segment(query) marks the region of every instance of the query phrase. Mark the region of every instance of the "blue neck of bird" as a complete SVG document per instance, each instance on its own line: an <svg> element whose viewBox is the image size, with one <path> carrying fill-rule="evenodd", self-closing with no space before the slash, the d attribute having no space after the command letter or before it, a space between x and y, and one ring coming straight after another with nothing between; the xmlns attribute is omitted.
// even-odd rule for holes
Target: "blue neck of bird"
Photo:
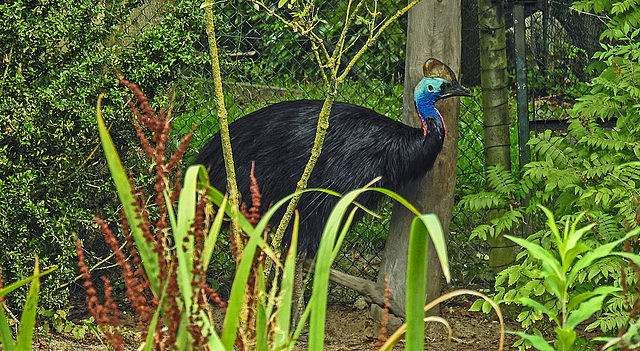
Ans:
<svg viewBox="0 0 640 351"><path fill-rule="evenodd" d="M416 100L416 108L419 115L422 120L423 126L423 130L425 130L425 134L430 134L435 132L445 134L445 129L444 124L441 116L439 112L434 105L435 101L435 96L425 95Z"/></svg>

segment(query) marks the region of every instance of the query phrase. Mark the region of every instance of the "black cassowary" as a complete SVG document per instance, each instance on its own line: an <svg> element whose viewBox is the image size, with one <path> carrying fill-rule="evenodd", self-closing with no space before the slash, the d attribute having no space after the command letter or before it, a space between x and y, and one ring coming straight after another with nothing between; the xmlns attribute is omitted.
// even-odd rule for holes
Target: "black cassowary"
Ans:
<svg viewBox="0 0 640 351"><path fill-rule="evenodd" d="M471 96L471 92L454 81L450 82L444 79L424 77L415 88L414 95L417 111L422 121L422 128L415 128L393 120L370 109L342 102L335 102L332 107L329 122L329 126L320 157L309 179L308 187L329 189L343 194L353 189L361 187L380 175L382 179L375 185L397 191L412 181L421 178L433 165L442 148L446 132L444 122L434 103L441 99L454 96ZM298 100L278 103L253 112L231 123L229 127L239 190L244 199L250 199L249 178L252 162L256 162L254 173L261 191L261 213L265 213L269 206L294 191L297 183L309 158L315 135L317 121L323 102L318 100ZM316 254L324 225L338 198L322 193L305 193L297 207L301 215L298 251L310 258ZM211 185L220 190L226 189L226 177L219 133L201 149L194 163L204 165L208 169ZM366 192L357 201L368 208L374 208L383 197L378 192ZM290 241L290 229L285 236L284 242Z"/></svg>

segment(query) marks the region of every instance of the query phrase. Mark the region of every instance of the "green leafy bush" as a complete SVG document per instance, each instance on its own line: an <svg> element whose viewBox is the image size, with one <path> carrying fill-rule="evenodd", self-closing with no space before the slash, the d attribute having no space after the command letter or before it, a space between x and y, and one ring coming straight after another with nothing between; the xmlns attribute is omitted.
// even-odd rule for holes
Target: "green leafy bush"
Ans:
<svg viewBox="0 0 640 351"><path fill-rule="evenodd" d="M19 0L0 4L0 73L0 189L0 241L3 245L0 255L0 263L5 280L16 280L29 276L34 252L39 255L43 266L57 265L61 268L44 279L41 295L43 305L50 310L64 307L67 303L67 291L56 289L72 280L76 274L74 249L71 232L87 240L88 261L94 263L109 252L103 244L93 240L100 231L90 219L95 215L110 217L115 215L114 188L107 181L109 171L96 159L100 153L93 110L98 92L105 92L108 98L104 113L115 143L122 152L125 164L132 169L146 169L149 165L142 160L142 150L132 142L135 138L126 118L113 113L114 109L120 111L127 97L116 84L113 68L128 76L135 76L143 87L159 86L174 79L185 66L203 62L202 54L194 48L194 43L203 32L202 18L198 16L200 2L182 0L161 5L156 12L139 14L142 1L112 0L103 2L66 0L47 3ZM13 294L8 302L14 306L22 305L26 291L23 287L20 294ZM135 21L128 20L131 13L151 19L143 29L138 16ZM159 104L168 100L159 97L165 91L157 91ZM148 185L152 182L148 179L136 179ZM185 99L194 95L186 92Z"/></svg>
<svg viewBox="0 0 640 351"><path fill-rule="evenodd" d="M637 85L640 75L640 57L639 50L640 16L629 1L589 0L573 4L578 11L590 11L607 16L607 28L600 38L609 42L595 57L600 60L600 74L593 79L589 93L582 96L569 112L569 130L567 135L560 135L547 131L532 138L530 144L534 160L525 166L522 178L497 166L487 170L487 178L492 188L485 192L467 196L462 203L469 210L503 209L504 215L474 229L473 235L483 238L509 232L519 227L526 227L532 234L526 239L548 250L553 246L553 234L542 226L542 217L536 206L542 204L551 208L555 217L565 221L579 220L584 225L593 225L593 230L581 237L586 247L595 248L620 239L639 226L640 182L640 95ZM573 290L578 294L603 285L611 285L619 288L624 284L627 288L614 293L604 301L603 310L597 313L597 319L587 329L599 328L603 331L612 333L630 323L630 297L638 295L638 279L626 262L617 256L592 263L579 272ZM551 288L540 279L541 262L527 252L519 253L520 263L504 270L496 278L496 299L515 302L523 298L534 298L548 302L545 306L555 313L561 308L552 297ZM518 318L524 328L533 328L544 317L540 309L524 307ZM597 122L617 118L613 129L605 129ZM530 197L528 208L523 205L522 198Z"/></svg>

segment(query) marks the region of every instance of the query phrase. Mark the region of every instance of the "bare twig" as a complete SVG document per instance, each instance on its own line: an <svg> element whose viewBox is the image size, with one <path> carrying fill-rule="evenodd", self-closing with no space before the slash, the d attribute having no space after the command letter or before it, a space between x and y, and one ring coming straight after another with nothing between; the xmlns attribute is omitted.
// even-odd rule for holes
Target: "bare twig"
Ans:
<svg viewBox="0 0 640 351"><path fill-rule="evenodd" d="M379 37L386 28L412 7L417 4L420 0L415 0L385 21L378 31L369 38L347 65L342 74L338 75L340 58L344 53L344 44L348 27L350 26L364 2L364 0L360 0L353 12L348 16L348 20L344 27L337 45L332 54L328 59L326 66L330 68L331 75L327 78L327 95L319 115L316 130L316 134L308 163L306 165L302 176L296 186L296 192L306 189L311 173L320 155L329 124L329 119L331 108L337 94L338 89L356 63L363 55L366 51ZM301 195L300 193L292 198L278 227L273 241L274 247L279 247L285 232L293 215L294 210L299 202ZM306 35L311 41L319 41L318 47L324 50L323 54L326 58L328 54L322 41L310 29L308 32L301 31L301 35ZM276 16L284 23L290 27L295 28L301 25L287 22L282 16ZM262 5L261 6L271 13L275 12ZM261 4L261 1L255 0L256 3ZM315 57L323 57L319 53Z"/></svg>
<svg viewBox="0 0 640 351"><path fill-rule="evenodd" d="M103 264L115 256L115 253L112 252L111 254L98 262L93 266L89 269L89 272L93 272L94 270L101 269L107 269L112 268L117 266L117 263L101 267L102 263ZM80 274L72 279L72 280L65 283L57 287L56 290L58 290L66 288L72 284L83 278L83 274ZM120 246L120 250L124 249L126 242Z"/></svg>

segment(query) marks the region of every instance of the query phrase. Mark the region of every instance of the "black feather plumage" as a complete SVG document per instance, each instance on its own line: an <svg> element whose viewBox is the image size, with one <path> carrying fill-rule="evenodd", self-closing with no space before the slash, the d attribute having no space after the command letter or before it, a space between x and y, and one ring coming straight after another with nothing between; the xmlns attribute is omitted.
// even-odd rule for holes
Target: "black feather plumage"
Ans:
<svg viewBox="0 0 640 351"><path fill-rule="evenodd" d="M444 134L433 119L427 119L427 134L422 129L410 127L366 108L342 102L335 102L332 107L328 129L322 152L308 183L309 187L329 189L341 193L363 186L380 175L383 179L375 185L397 191L408 183L421 177L431 168L443 145ZM262 199L261 212L265 212L269 205L292 193L309 158L315 135L317 119L324 101L312 100L299 100L278 103L251 113L230 124L230 133L239 190L245 199L249 199L249 176L252 162L255 162L255 175L261 189ZM312 256L317 250L324 224L337 199L323 193L311 193L303 195L298 207L301 216L299 252L306 252ZM201 150L194 163L208 167L211 185L223 191L226 187L226 177L219 134L216 134ZM383 196L375 192L368 192L357 200L366 207L374 209ZM289 234L284 240L289 241Z"/></svg>

